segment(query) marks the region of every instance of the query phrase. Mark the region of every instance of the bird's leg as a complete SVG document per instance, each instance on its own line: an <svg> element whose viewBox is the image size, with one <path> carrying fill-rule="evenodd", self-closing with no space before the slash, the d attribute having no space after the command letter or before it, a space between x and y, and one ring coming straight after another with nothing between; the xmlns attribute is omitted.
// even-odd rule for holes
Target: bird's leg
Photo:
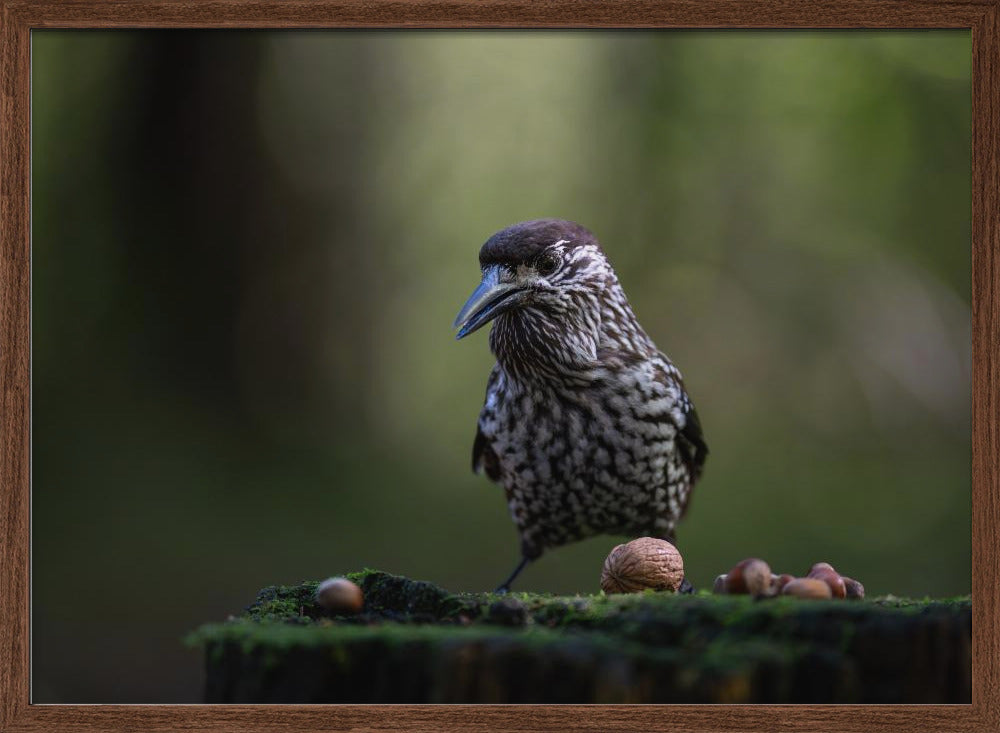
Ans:
<svg viewBox="0 0 1000 733"><path fill-rule="evenodd" d="M496 588L495 593L502 594L509 592L511 584L531 560L527 557L522 557L520 562L508 578Z"/></svg>

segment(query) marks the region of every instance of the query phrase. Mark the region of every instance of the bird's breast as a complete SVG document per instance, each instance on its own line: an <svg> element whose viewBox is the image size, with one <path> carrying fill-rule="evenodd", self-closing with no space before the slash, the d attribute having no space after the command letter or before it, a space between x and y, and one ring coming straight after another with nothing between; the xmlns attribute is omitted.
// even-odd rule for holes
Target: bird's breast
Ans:
<svg viewBox="0 0 1000 733"><path fill-rule="evenodd" d="M499 368L490 385L478 427L496 459L497 477L506 490L509 508L526 548L555 546L596 534L654 533L658 536L669 536L683 509L691 483L675 442L677 423L670 417L678 398L668 383L656 378L656 363L634 364L626 370L606 370L580 386L563 381L518 379Z"/></svg>
<svg viewBox="0 0 1000 733"><path fill-rule="evenodd" d="M583 387L543 382L526 382L506 376L497 380L489 392L480 419L480 429L497 456L503 483L508 486L519 484L540 491L561 489L583 491L600 486L615 489L627 484L643 485L656 483L673 449L674 426L667 416L664 398L645 394L634 379L602 379Z"/></svg>

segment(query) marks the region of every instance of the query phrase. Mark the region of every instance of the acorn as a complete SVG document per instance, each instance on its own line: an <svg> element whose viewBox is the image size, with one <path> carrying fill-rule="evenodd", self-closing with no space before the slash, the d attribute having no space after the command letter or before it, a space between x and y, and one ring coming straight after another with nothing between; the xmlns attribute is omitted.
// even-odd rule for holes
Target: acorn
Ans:
<svg viewBox="0 0 1000 733"><path fill-rule="evenodd" d="M730 570L727 576L727 591L732 594L749 594L757 597L771 595L771 570L766 562L758 558L749 558L742 561Z"/></svg>
<svg viewBox="0 0 1000 733"><path fill-rule="evenodd" d="M845 585L846 597L849 600L859 600L865 598L865 591L864 587L860 582L842 575L843 581Z"/></svg>
<svg viewBox="0 0 1000 733"><path fill-rule="evenodd" d="M601 578L601 588L606 593L632 593L650 589L676 592L684 578L683 559L676 547L665 540L648 537L643 537L613 548L604 562Z"/></svg>
<svg viewBox="0 0 1000 733"><path fill-rule="evenodd" d="M829 585L833 597L841 599L846 598L846 592L845 583L843 579L830 564L825 562L814 564L806 577L821 580Z"/></svg>
<svg viewBox="0 0 1000 733"><path fill-rule="evenodd" d="M713 584L713 593L718 594L728 594L728 578L726 574L722 574L717 576Z"/></svg>
<svg viewBox="0 0 1000 733"><path fill-rule="evenodd" d="M775 594L780 594L787 583L795 579L791 574L781 574L779 575L772 575L772 588Z"/></svg>
<svg viewBox="0 0 1000 733"><path fill-rule="evenodd" d="M316 593L316 600L319 605L328 611L336 615L346 615L359 613L363 607L363 594L360 587L348 579L341 577L332 577L319 584Z"/></svg>
<svg viewBox="0 0 1000 733"><path fill-rule="evenodd" d="M809 599L832 599L832 591L829 585L822 580L814 578L795 578L787 583L781 591L782 595L787 595Z"/></svg>

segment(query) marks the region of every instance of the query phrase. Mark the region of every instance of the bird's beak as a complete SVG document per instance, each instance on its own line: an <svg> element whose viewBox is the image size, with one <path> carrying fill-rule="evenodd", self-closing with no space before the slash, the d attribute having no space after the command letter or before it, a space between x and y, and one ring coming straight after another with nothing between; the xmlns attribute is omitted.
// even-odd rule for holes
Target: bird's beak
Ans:
<svg viewBox="0 0 1000 733"><path fill-rule="evenodd" d="M513 307L523 300L525 290L515 282L501 282L502 266L494 265L484 269L481 283L471 295L456 317L454 327L459 329L455 339L461 339L477 330L503 312Z"/></svg>

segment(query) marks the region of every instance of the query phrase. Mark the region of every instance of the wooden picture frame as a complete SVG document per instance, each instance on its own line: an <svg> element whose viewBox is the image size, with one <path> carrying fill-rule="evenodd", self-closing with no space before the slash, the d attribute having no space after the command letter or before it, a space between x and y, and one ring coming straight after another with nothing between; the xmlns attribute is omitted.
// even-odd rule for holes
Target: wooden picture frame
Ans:
<svg viewBox="0 0 1000 733"><path fill-rule="evenodd" d="M126 1L0 0L0 62L3 66L0 117L0 425L0 731L198 730L492 730L670 730L991 731L1000 729L1000 623L997 534L1000 523L1000 403L998 399L1000 343L1000 294L997 289L1000 225L1000 0L935 1L801 0L429 0L400 1L324 0L249 1L139 0ZM748 28L843 29L962 28L972 30L972 504L973 692L971 705L798 706L504 706L92 705L30 705L30 337L30 32L37 28L166 28L200 28L662 28Z"/></svg>

